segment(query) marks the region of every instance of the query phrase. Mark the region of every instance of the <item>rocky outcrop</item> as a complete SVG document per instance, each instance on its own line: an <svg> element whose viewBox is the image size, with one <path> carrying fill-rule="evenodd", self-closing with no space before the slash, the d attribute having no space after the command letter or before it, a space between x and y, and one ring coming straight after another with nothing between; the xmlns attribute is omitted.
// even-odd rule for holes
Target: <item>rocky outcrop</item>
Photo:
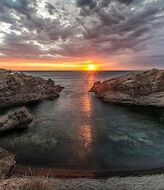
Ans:
<svg viewBox="0 0 164 190"><path fill-rule="evenodd" d="M15 160L14 156L7 151L2 148L0 148L0 179L4 179L4 178L9 176L11 175L15 165Z"/></svg>
<svg viewBox="0 0 164 190"><path fill-rule="evenodd" d="M18 109L14 111L11 111L6 115L0 118L0 132L10 130L21 128L23 128L27 127L27 125L33 121L33 117L28 111L25 107Z"/></svg>
<svg viewBox="0 0 164 190"><path fill-rule="evenodd" d="M16 72L4 70L0 70L0 107L15 105L38 101L42 100L53 99L58 96L62 89L61 85L56 85L54 81L50 79L46 80L42 78L30 76L23 73Z"/></svg>
<svg viewBox="0 0 164 190"><path fill-rule="evenodd" d="M104 101L108 101L113 103L130 104L146 106L149 106L164 107L164 70L160 70L155 69L151 70L137 73L133 73L116 78L102 82L96 82L91 89L90 92L94 92L96 96L101 97Z"/></svg>

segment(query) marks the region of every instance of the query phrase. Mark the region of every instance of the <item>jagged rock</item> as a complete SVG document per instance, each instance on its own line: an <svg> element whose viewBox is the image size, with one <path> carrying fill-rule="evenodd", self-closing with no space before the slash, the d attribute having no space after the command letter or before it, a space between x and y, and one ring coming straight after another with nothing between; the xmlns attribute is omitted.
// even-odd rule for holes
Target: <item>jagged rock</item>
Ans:
<svg viewBox="0 0 164 190"><path fill-rule="evenodd" d="M6 115L0 118L0 132L9 130L13 129L22 128L28 127L26 126L33 121L33 117L28 111L25 107L18 109L14 111L11 111Z"/></svg>
<svg viewBox="0 0 164 190"><path fill-rule="evenodd" d="M5 70L0 70L0 107L15 105L28 103L29 102L33 102L42 100L53 99L58 96L62 89L61 85L56 85L54 81L50 79L46 80L42 78L30 76L23 73L16 72Z"/></svg>
<svg viewBox="0 0 164 190"><path fill-rule="evenodd" d="M15 157L7 151L2 148L0 148L0 179L4 179L4 178L9 176L11 175L15 165Z"/></svg>
<svg viewBox="0 0 164 190"><path fill-rule="evenodd" d="M101 83L100 81L95 83L94 84L90 91L95 93L95 95L101 98L105 101L108 101L113 103L130 104L146 106L149 106L164 107L164 70L161 70L153 69L151 70L137 73L133 73L119 77L109 80L105 81Z"/></svg>

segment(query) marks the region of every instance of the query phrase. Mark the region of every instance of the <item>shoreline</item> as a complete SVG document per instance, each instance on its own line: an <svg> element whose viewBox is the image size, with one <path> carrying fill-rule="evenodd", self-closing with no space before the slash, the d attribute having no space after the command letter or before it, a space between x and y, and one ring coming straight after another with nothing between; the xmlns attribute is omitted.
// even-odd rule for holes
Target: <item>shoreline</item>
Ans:
<svg viewBox="0 0 164 190"><path fill-rule="evenodd" d="M0 189L6 189L20 190L25 189L29 187L28 189L33 189L34 186L36 188L34 189L59 190L88 190L92 189L93 190L142 190L163 190L164 188L164 176L163 174L161 175L149 175L141 177L124 177L126 178L116 177L103 179L79 178L69 178L63 179L57 178L53 178L31 177L25 177L23 178L15 177L1 181L0 185Z"/></svg>
<svg viewBox="0 0 164 190"><path fill-rule="evenodd" d="M14 174L16 175L31 176L39 176L57 178L99 178L103 178L122 177L140 177L148 175L151 175L164 174L164 167L148 169L139 170L115 171L110 171L112 172L106 171L96 171L88 170L90 171L74 170L63 170L46 168L34 167L30 167L18 165L16 165L14 170Z"/></svg>

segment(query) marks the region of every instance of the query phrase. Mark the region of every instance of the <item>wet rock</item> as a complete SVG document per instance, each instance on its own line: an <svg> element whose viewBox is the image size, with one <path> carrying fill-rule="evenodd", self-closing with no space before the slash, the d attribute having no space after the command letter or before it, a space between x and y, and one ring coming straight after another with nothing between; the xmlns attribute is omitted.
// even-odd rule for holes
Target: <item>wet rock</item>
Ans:
<svg viewBox="0 0 164 190"><path fill-rule="evenodd" d="M2 148L0 148L0 179L4 179L4 178L9 176L11 175L15 165L15 160L14 156L7 151Z"/></svg>
<svg viewBox="0 0 164 190"><path fill-rule="evenodd" d="M137 73L133 73L119 77L109 80L102 82L96 82L91 89L90 92L94 92L96 96L101 97L104 101L108 101L113 103L130 104L146 106L149 106L164 107L164 70L161 70L153 69L151 70Z"/></svg>
<svg viewBox="0 0 164 190"><path fill-rule="evenodd" d="M33 117L28 111L25 107L18 109L14 111L11 111L6 115L0 118L0 132L10 130L19 128L23 128L27 127L27 125L33 121Z"/></svg>
<svg viewBox="0 0 164 190"><path fill-rule="evenodd" d="M33 102L50 99L55 99L53 98L58 97L60 92L61 92L62 88L60 85L56 85L54 81L50 79L46 80L42 78L30 76L23 73L15 72L1 69L0 72L0 107L15 105L28 103L29 102Z"/></svg>

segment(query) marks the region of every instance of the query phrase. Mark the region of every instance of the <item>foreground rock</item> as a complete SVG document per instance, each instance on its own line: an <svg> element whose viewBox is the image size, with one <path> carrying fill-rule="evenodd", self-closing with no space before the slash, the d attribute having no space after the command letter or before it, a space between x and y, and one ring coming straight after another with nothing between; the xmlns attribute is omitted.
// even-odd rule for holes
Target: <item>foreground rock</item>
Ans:
<svg viewBox="0 0 164 190"><path fill-rule="evenodd" d="M164 188L164 174L160 174L162 175L157 175L137 177L123 177L101 178L94 179L84 178L80 178L62 179L64 178L59 179L37 178L13 178L0 181L0 190L163 190Z"/></svg>
<svg viewBox="0 0 164 190"><path fill-rule="evenodd" d="M160 70L154 69L152 70L138 73L134 73L123 76L109 80L102 82L96 82L90 91L95 93L95 95L103 99L103 100L115 103L128 104L140 105L145 106L149 106L164 107L164 70Z"/></svg>
<svg viewBox="0 0 164 190"><path fill-rule="evenodd" d="M25 107L18 109L14 111L11 111L6 115L0 118L0 132L10 130L19 128L23 128L27 127L27 125L33 121L33 117L28 111Z"/></svg>
<svg viewBox="0 0 164 190"><path fill-rule="evenodd" d="M0 179L4 179L4 178L9 176L11 175L14 168L15 163L15 159L14 156L7 151L2 148L0 148Z"/></svg>
<svg viewBox="0 0 164 190"><path fill-rule="evenodd" d="M37 177L33 177L29 178L14 178L3 180L0 181L0 190L56 190L53 187L52 183L46 178L41 177L35 178Z"/></svg>
<svg viewBox="0 0 164 190"><path fill-rule="evenodd" d="M46 80L38 77L29 76L22 73L15 72L4 70L0 70L0 107L15 105L38 101L42 100L53 99L58 96L62 89L63 88L59 85L55 85L54 81L50 79Z"/></svg>

